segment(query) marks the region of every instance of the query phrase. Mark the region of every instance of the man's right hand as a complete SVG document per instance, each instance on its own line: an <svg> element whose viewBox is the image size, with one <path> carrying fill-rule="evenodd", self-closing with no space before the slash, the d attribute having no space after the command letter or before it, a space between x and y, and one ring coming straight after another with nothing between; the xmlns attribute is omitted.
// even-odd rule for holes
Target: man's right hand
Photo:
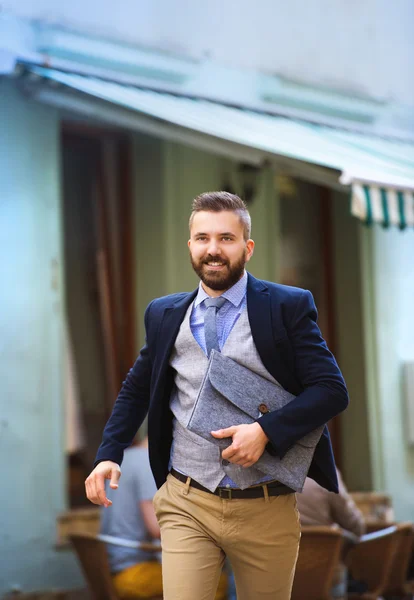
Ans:
<svg viewBox="0 0 414 600"><path fill-rule="evenodd" d="M121 471L120 467L117 463L110 461L101 461L94 469L88 477L85 482L86 493L87 497L92 503L107 507L111 505L112 501L107 498L105 491L105 479L110 479L110 486L113 490L118 488L118 482L121 475Z"/></svg>

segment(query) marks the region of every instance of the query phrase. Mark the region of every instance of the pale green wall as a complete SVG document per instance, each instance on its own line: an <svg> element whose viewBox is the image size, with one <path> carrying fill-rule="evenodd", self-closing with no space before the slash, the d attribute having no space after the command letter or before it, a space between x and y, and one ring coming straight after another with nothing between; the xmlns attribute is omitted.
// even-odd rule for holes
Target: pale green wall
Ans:
<svg viewBox="0 0 414 600"><path fill-rule="evenodd" d="M161 141L150 137L136 135L134 139L135 188L136 200L135 209L136 295L138 310L137 323L139 346L144 342L143 313L149 301L154 297L180 291L189 291L197 287L198 279L191 267L188 254L188 223L192 199L201 192L221 189L226 181L237 187L240 183L235 162L176 143ZM271 169L264 169L259 177L257 195L250 209L253 223L253 237L256 242L255 254L249 265L249 270L256 276L274 280L277 271L276 256L277 205L273 183L273 175Z"/></svg>
<svg viewBox="0 0 414 600"><path fill-rule="evenodd" d="M164 189L165 212L164 231L165 237L164 258L166 269L166 279L165 284L167 293L192 290L196 287L198 280L190 265L187 243L189 238L188 221L190 213L192 199L202 192L221 188L222 174L232 167L221 158L174 142L166 142L164 149Z"/></svg>
<svg viewBox="0 0 414 600"><path fill-rule="evenodd" d="M254 254L248 266L248 270L256 277L271 281L277 282L279 277L280 261L284 259L279 252L280 208L277 192L274 181L275 177L274 172L271 168L266 168L262 170L258 186L258 192L253 202L249 208L252 220L252 237L256 243Z"/></svg>
<svg viewBox="0 0 414 600"><path fill-rule="evenodd" d="M374 484L377 489L383 489L392 495L398 519L412 519L414 512L414 448L408 446L405 435L404 421L406 417L403 404L402 381L402 366L404 361L414 361L414 312L413 308L414 288L414 234L412 230L402 232L396 229L384 230L378 226L369 231L363 231L363 243L366 248L367 262L371 264L371 280L367 286L367 299L369 316L366 320L366 333L376 351L373 352L370 373L371 391L369 400L370 410L371 444L375 452L374 471Z"/></svg>
<svg viewBox="0 0 414 600"><path fill-rule="evenodd" d="M414 313L413 309L414 287L414 235L412 231L402 232L396 229L384 230L378 225L369 229L347 214L350 207L342 194L336 194L334 216L338 347L338 358L350 392L351 404L342 417L343 455L346 479L351 489L385 491L392 496L397 519L412 519L414 512L414 449L406 444L404 423L405 417L402 386L402 363L407 360L414 360Z"/></svg>
<svg viewBox="0 0 414 600"><path fill-rule="evenodd" d="M16 585L26 591L56 587L76 587L81 581L78 568L71 554L55 551L56 515L66 507L66 467L64 461L62 382L62 319L63 311L60 186L59 177L59 128L58 115L54 109L30 103L4 79L0 81L0 184L0 276L1 280L0 309L0 453L2 460L2 490L0 494L0 596Z"/></svg>
<svg viewBox="0 0 414 600"><path fill-rule="evenodd" d="M336 357L345 379L350 397L349 407L341 416L342 458L344 477L349 488L360 491L372 489L371 460L371 452L369 436L366 370L366 344L364 339L361 261L360 232L361 224L350 214L348 196L338 192L332 194L332 201L335 278L335 303L337 344Z"/></svg>

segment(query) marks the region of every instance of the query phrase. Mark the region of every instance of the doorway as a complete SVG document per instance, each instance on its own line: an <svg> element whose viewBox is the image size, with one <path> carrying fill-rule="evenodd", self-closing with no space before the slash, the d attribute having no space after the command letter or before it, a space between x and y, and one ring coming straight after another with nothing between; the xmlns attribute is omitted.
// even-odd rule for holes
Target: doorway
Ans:
<svg viewBox="0 0 414 600"><path fill-rule="evenodd" d="M65 399L69 505L73 507L85 504L84 481L91 470L96 452L101 440L103 428L109 416L122 382L135 357L133 232L132 227L132 183L130 142L125 134L66 123L62 130L62 182L67 340L68 364Z"/></svg>
<svg viewBox="0 0 414 600"><path fill-rule="evenodd" d="M307 289L313 294L318 311L318 324L330 350L335 356L337 352L335 295L334 245L332 215L332 197L328 188L297 179L281 177L278 183L280 199L280 283ZM342 459L341 452L341 436L340 415L328 423L337 466L341 468Z"/></svg>

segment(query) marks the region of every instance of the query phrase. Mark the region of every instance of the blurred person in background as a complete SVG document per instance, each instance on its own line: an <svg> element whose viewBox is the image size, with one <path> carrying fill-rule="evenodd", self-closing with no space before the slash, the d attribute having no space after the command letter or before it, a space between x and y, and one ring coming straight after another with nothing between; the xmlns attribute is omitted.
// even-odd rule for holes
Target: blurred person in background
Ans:
<svg viewBox="0 0 414 600"><path fill-rule="evenodd" d="M304 488L302 493L297 495L297 499L301 523L302 525L327 526L338 525L343 529L348 531L359 537L365 533L365 524L363 515L356 505L348 491L343 481L341 474L337 468L337 473L339 488L339 493L337 494L330 492L318 484L311 478L306 478Z"/></svg>
<svg viewBox="0 0 414 600"><path fill-rule="evenodd" d="M358 538L365 533L365 523L363 515L356 505L349 493L343 481L341 474L337 468L337 473L339 488L339 493L335 494L318 485L314 480L307 478L304 487L303 492L297 495L298 507L302 526L338 526L346 532L349 532ZM344 565L339 565L337 570L333 589L331 593L333 597L341 597L346 594L347 578L347 573Z"/></svg>
<svg viewBox="0 0 414 600"><path fill-rule="evenodd" d="M148 450L148 437L139 442L135 441L133 445L125 451L122 469L122 485L116 493L107 485L107 496L113 501L110 510L101 510L101 534L134 542L158 542L160 538L160 530L153 506L153 497L156 491L156 487L149 463ZM116 591L121 600L134 600L162 596L162 569L160 561L160 554L109 543L107 547L108 557ZM223 572L215 600L226 600L227 580L226 576Z"/></svg>
<svg viewBox="0 0 414 600"><path fill-rule="evenodd" d="M107 494L113 503L110 510L101 510L101 534L136 542L152 542L160 539L160 531L153 507L152 500L156 491L156 487L149 464L148 451L148 441L146 437L142 442L133 445L125 451L122 469L123 479L121 488L115 493L108 485ZM147 598L153 596L162 596L162 589L161 566L158 555L151 552L146 552L140 549L120 546L111 543L106 546L114 584L117 593L121 599Z"/></svg>

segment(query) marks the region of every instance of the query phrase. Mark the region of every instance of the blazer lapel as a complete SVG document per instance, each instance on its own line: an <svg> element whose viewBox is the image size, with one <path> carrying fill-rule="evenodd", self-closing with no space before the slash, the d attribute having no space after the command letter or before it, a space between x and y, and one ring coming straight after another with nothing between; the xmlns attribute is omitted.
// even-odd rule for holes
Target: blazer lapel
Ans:
<svg viewBox="0 0 414 600"><path fill-rule="evenodd" d="M283 323L272 323L272 316L271 297L267 285L262 281L255 278L250 274L248 275L247 296L247 303L248 315L253 338L258 352L263 363L266 368L281 385L287 390L297 394L297 388L284 358L284 343L287 339L275 339L275 332L279 330L283 329Z"/></svg>
<svg viewBox="0 0 414 600"><path fill-rule="evenodd" d="M160 350L160 352L157 357L161 371L164 370L168 365L170 355L184 317L189 306L196 296L198 290L197 290L187 294L174 303L170 307L166 307L158 331L158 343Z"/></svg>

